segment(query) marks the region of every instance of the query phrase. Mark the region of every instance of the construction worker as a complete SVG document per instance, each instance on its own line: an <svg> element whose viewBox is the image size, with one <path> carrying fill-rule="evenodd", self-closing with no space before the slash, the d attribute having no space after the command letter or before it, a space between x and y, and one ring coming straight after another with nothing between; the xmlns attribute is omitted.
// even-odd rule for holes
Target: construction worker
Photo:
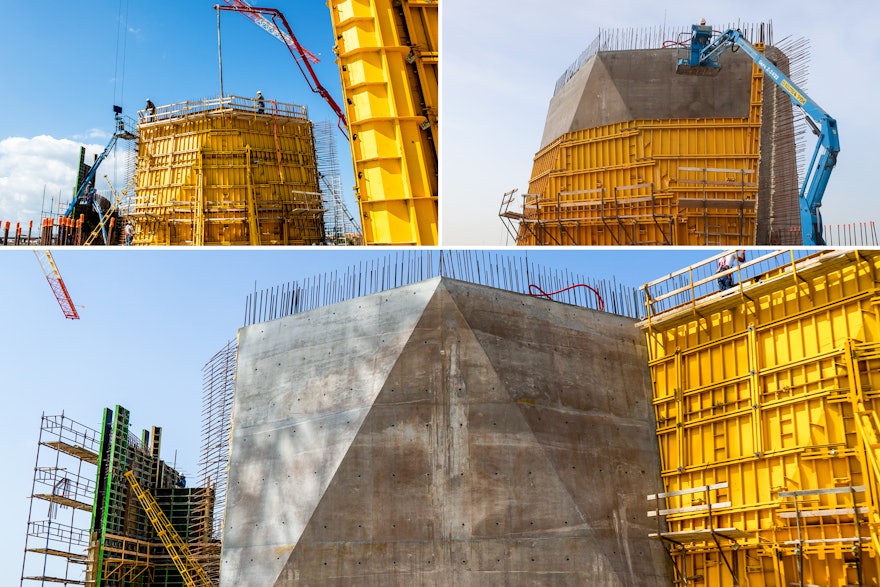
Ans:
<svg viewBox="0 0 880 587"><path fill-rule="evenodd" d="M155 117L156 112L156 108L152 101L148 98L146 102L145 110L147 114L147 122L152 121Z"/></svg>
<svg viewBox="0 0 880 587"><path fill-rule="evenodd" d="M186 480L185 475L181 474L178 479L176 486L181 488L185 488L186 486Z"/></svg>
<svg viewBox="0 0 880 587"><path fill-rule="evenodd" d="M257 114L264 114L265 110L265 102L262 93L258 89L257 96Z"/></svg>
<svg viewBox="0 0 880 587"><path fill-rule="evenodd" d="M741 263L745 261L745 249L738 252L734 250L718 259L716 273L720 273L732 269L737 262ZM721 276L717 280L721 291L732 288L734 284L732 273Z"/></svg>
<svg viewBox="0 0 880 587"><path fill-rule="evenodd" d="M127 221L124 229L125 241L125 246L131 246L133 238L133 234L134 232L132 223L129 221Z"/></svg>

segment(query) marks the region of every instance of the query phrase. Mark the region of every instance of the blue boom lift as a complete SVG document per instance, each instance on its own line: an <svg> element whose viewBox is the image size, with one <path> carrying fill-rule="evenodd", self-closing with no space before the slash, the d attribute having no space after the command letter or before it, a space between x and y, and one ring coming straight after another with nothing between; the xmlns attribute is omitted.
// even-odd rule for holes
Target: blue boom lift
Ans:
<svg viewBox="0 0 880 587"><path fill-rule="evenodd" d="M115 118L115 132L104 150L97 158L78 189L67 210L64 215L73 219L75 213L75 209L78 204L86 204L93 208L97 213L102 230L105 244L109 244L107 229L103 221L103 212L99 203L95 198L95 193L90 187L93 183L98 169L100 165L112 151L119 138L130 140L136 139L137 136L125 128L121 106L113 106Z"/></svg>
<svg viewBox="0 0 880 587"><path fill-rule="evenodd" d="M836 162L840 147L836 120L825 111L800 89L737 30L728 30L712 40L713 30L708 24L693 25L689 57L678 60L676 73L692 75L717 75L720 70L719 56L728 49L735 51L741 48L765 73L769 78L786 92L794 105L802 109L806 115L805 119L818 139L799 194L800 219L803 245L826 245L822 233L822 223L819 211L827 184Z"/></svg>

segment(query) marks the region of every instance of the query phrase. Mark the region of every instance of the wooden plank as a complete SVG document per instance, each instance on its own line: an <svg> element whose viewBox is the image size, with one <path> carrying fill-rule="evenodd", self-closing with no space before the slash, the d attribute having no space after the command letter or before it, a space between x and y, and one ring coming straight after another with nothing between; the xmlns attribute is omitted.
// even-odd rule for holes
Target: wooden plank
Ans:
<svg viewBox="0 0 880 587"><path fill-rule="evenodd" d="M803 540L790 540L783 543L785 545L809 544L830 543L843 543L847 542L870 541L870 537L850 537L846 538L813 539Z"/></svg>
<svg viewBox="0 0 880 587"><path fill-rule="evenodd" d="M678 169L681 171L687 171L704 172L702 171L717 173L738 173L750 174L754 173L754 170L733 169L721 168L708 168L686 167L679 167Z"/></svg>

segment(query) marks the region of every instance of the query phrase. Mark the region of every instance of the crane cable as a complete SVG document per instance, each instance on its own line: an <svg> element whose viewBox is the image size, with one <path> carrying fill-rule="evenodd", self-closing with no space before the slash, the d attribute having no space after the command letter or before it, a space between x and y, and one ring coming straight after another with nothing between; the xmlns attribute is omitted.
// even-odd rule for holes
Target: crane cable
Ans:
<svg viewBox="0 0 880 587"><path fill-rule="evenodd" d="M116 50L114 68L114 103L118 104L122 103L124 96L125 67L128 26L129 0L120 0L117 21L117 29ZM121 52L122 54L121 77L120 74L120 39L122 44ZM117 86L120 91L117 93ZM124 15L123 12L123 3L124 5Z"/></svg>
<svg viewBox="0 0 880 587"><path fill-rule="evenodd" d="M600 311L605 311L604 301L597 289L585 283L577 283L552 292L545 292L537 284L529 284L529 295L533 297L540 297L552 300L551 296L579 287L584 287L595 293L597 300L597 309ZM538 293L533 293L533 289L538 291Z"/></svg>
<svg viewBox="0 0 880 587"><path fill-rule="evenodd" d="M119 6L117 20L117 28L116 49L114 67L114 84L113 105L122 105L124 98L124 93L125 71L128 28L129 0L119 0ZM118 157L113 157L113 176L114 180L118 179ZM120 39L122 44L121 51L121 76L120 73ZM114 133L120 129L114 128Z"/></svg>

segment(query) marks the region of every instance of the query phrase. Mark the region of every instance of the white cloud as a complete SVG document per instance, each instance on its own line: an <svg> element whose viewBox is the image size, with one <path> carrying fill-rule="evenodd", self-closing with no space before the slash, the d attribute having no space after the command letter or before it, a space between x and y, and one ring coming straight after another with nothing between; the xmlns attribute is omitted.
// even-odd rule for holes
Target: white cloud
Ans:
<svg viewBox="0 0 880 587"><path fill-rule="evenodd" d="M0 221L20 222L25 226L32 219L38 232L45 188L45 206L48 215L50 203L53 202L57 213L59 199L68 202L72 198L81 143L68 139L59 139L45 134L31 138L11 137L0 139ZM87 159L91 160L93 154L103 151L103 145L86 144Z"/></svg>
<svg viewBox="0 0 880 587"><path fill-rule="evenodd" d="M86 131L83 135L74 135L72 138L76 140L100 140L104 141L108 140L112 136L106 130L98 128L91 128Z"/></svg>

